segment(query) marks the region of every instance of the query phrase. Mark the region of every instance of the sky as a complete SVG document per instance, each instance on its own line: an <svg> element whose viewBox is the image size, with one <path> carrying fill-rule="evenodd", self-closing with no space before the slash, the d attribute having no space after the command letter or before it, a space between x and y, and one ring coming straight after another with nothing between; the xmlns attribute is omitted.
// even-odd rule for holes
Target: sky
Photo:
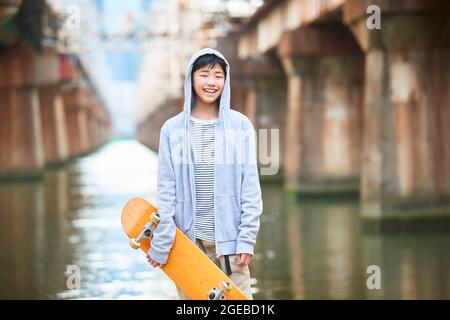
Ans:
<svg viewBox="0 0 450 320"><path fill-rule="evenodd" d="M144 54L143 35L147 34L151 26L150 10L157 11L167 9L169 0L129 0L125 1L111 0L49 0L58 10L66 13L70 5L77 4L80 15L81 26L79 35L82 49L79 55L99 91L111 114L113 122L113 136L133 136L135 132L135 123L138 100L137 80ZM201 2L205 12L212 12L227 8L237 15L251 14L251 8L262 4L263 0L227 0L190 0Z"/></svg>

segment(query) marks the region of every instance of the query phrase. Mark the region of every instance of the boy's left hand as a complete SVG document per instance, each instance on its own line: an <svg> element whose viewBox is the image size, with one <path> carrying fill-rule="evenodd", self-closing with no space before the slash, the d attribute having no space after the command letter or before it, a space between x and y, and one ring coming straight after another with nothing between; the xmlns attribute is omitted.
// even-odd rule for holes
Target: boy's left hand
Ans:
<svg viewBox="0 0 450 320"><path fill-rule="evenodd" d="M150 265L152 265L154 268L159 267L161 268L165 266L164 264L161 264L154 260L148 255L146 257Z"/></svg>
<svg viewBox="0 0 450 320"><path fill-rule="evenodd" d="M253 257L251 254L245 253L240 253L242 254L237 254L235 258L235 262L240 266L244 266L248 265L251 261Z"/></svg>

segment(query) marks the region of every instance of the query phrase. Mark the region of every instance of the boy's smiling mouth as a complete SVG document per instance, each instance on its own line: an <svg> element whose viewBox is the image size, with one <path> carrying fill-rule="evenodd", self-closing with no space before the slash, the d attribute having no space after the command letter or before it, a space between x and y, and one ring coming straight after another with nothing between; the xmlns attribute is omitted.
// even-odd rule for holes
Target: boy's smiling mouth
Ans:
<svg viewBox="0 0 450 320"><path fill-rule="evenodd" d="M213 89L203 89L204 92L208 95L213 95L219 90Z"/></svg>

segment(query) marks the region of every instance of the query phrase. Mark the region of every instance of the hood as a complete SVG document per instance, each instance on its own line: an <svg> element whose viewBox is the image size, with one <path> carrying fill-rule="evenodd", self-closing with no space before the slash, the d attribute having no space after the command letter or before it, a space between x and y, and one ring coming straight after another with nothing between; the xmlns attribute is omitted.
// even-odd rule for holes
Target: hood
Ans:
<svg viewBox="0 0 450 320"><path fill-rule="evenodd" d="M230 81L230 65L223 55L217 50L210 48L203 48L192 55L189 61L186 73L184 85L184 103L183 107L184 115L184 144L183 142L184 155L187 156L188 162L192 164L190 154L190 143L188 138L188 134L190 129L189 120L195 97L192 97L193 92L192 88L191 77L193 65L196 59L201 56L207 54L213 54L224 60L226 64L226 74L224 87L220 98L218 122L223 123L225 146L225 155L227 152L228 146L226 134L226 115L230 107L230 98L231 94Z"/></svg>
<svg viewBox="0 0 450 320"><path fill-rule="evenodd" d="M186 71L186 75L184 85L184 104L183 108L185 113L190 114L193 103L194 97L192 97L192 88L191 77L193 65L196 59L203 55L208 54L213 54L219 57L225 61L226 65L226 72L225 83L223 91L220 98L219 113L219 118L221 121L221 114L225 111L230 109L230 67L228 62L222 54L216 50L209 48L203 48L192 55L189 61L188 66Z"/></svg>

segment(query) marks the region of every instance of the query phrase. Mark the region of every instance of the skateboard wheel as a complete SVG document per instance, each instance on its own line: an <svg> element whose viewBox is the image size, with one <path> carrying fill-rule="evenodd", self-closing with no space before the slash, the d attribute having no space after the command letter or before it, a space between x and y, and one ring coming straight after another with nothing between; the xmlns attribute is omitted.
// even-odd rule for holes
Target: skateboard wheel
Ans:
<svg viewBox="0 0 450 320"><path fill-rule="evenodd" d="M231 284L224 280L224 281L221 282L221 289L224 291L230 291L232 287Z"/></svg>
<svg viewBox="0 0 450 320"><path fill-rule="evenodd" d="M151 216L151 221L156 224L158 224L160 222L160 218L158 213L153 213Z"/></svg>
<svg viewBox="0 0 450 320"><path fill-rule="evenodd" d="M140 243L135 240L137 239L131 238L129 242L129 245L134 249L139 249L140 247Z"/></svg>

